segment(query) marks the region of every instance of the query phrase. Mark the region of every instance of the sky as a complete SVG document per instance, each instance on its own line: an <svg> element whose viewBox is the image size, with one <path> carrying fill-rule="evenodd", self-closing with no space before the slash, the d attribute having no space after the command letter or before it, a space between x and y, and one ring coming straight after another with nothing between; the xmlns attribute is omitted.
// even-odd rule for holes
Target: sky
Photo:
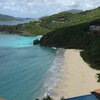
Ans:
<svg viewBox="0 0 100 100"><path fill-rule="evenodd" d="M42 16L52 15L53 14L63 11L65 11L73 9L86 10L93 9L99 6L100 6L100 0L0 0L0 13L2 14L13 15L11 16L21 17L26 18L24 17L38 18Z"/></svg>

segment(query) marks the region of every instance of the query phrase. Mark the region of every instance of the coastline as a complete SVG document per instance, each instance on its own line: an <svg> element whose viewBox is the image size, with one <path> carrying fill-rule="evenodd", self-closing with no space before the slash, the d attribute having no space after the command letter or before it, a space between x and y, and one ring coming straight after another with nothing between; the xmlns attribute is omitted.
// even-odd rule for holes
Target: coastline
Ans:
<svg viewBox="0 0 100 100"><path fill-rule="evenodd" d="M63 71L61 73L61 78L54 88L52 95L52 96L54 99L55 100L59 100L62 98L60 97L68 98L82 95L89 94L90 94L90 92L96 89L100 88L100 83L97 82L96 74L99 73L100 73L100 71L95 70L90 67L89 66L88 64L84 62L80 55L80 50L70 49L66 49L64 55L64 66L62 66Z"/></svg>
<svg viewBox="0 0 100 100"><path fill-rule="evenodd" d="M43 96L40 96L40 98L42 98L48 95L52 95L51 96L53 95L53 90L54 88L57 84L59 82L62 71L62 66L64 63L64 55L65 49L61 48L56 49L58 48L56 48L52 48L56 50L55 57L55 58L50 68L48 69L47 74L47 75L44 82L43 87L45 91Z"/></svg>

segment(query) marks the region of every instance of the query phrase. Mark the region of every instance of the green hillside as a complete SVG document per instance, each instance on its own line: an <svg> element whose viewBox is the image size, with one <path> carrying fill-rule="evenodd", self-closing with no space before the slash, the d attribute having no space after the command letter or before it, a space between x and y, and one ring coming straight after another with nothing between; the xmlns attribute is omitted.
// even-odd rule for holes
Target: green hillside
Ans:
<svg viewBox="0 0 100 100"><path fill-rule="evenodd" d="M78 38L79 36L82 37L82 38L80 38L81 41L83 37L85 38L86 37L91 37L95 38L94 37L89 31L89 26L96 24L96 25L100 24L100 8L96 8L96 9L75 14L69 13L65 13L65 12L54 15L49 17L43 18L41 19L42 21L40 25L43 27L48 28L46 29L53 30L48 33L49 34L44 35L42 39L41 40L41 41L45 41L44 37L45 38L48 38L45 44L45 46L47 42L47 45L51 45L51 46L55 44L57 47L58 46L65 47L72 46L70 45L69 44L69 37L71 40L70 39L70 44L75 44L76 43L72 41L74 41L78 42ZM60 18L62 18L62 15L64 19L65 17L65 21L61 21ZM56 20L57 21L56 23L52 23L52 20ZM79 42L80 44L84 42L87 42L83 39L83 42ZM81 45L82 47L80 48L84 48L83 45ZM66 44L67 42L68 44L67 46ZM52 37L52 41L51 39ZM75 39L76 37L77 39ZM54 43L58 43L56 44ZM42 43L43 45L43 42ZM74 43L71 43L72 42ZM76 44L77 46L77 43ZM85 47L85 44L84 45Z"/></svg>
<svg viewBox="0 0 100 100"><path fill-rule="evenodd" d="M79 13L75 14L65 13L61 13L48 17L42 19L43 21L43 23L41 23L42 26L48 29L51 29L52 31L43 36L40 41L40 44L44 46L55 47L61 47L69 49L79 49L84 50L81 53L81 55L86 62L89 63L90 66L95 69L100 70L100 31L97 33L96 31L94 34L89 30L89 26L94 25L100 26L100 7L92 10ZM59 16L63 16L66 20L65 21L61 23L59 20ZM51 23L52 20L57 20L57 23ZM100 74L98 74L99 81L100 81ZM47 24L46 26L44 25Z"/></svg>
<svg viewBox="0 0 100 100"><path fill-rule="evenodd" d="M50 32L52 31L60 28L69 27L73 25L76 25L86 23L93 22L94 20L98 20L100 15L100 8L99 8L92 10L78 13L74 13L66 12L67 11L63 12L50 16L43 17L41 18L37 21L36 21L29 23L23 27L27 32L31 33L37 35L35 34L39 35L37 34L43 34L41 35L48 33L46 32ZM31 26L33 27L30 27L30 30L28 30L28 27ZM35 28L39 27L38 30Z"/></svg>
<svg viewBox="0 0 100 100"><path fill-rule="evenodd" d="M18 18L7 15L0 14L0 21L10 21L21 20L19 19Z"/></svg>
<svg viewBox="0 0 100 100"><path fill-rule="evenodd" d="M72 11L76 13L77 12L81 12L76 10L72 10L70 12L66 12L67 11L59 13L51 16L43 17L36 21L33 21L29 23L22 25L22 27L21 27L23 31L22 30L23 35L25 33L34 35L38 35L42 34L43 35L54 30L58 28L65 27L68 22L69 24L69 20L71 20L71 19L74 14L73 13L69 13L71 12L72 12ZM10 31L9 30L12 30L13 29L11 28L16 26L10 26L12 27L8 27L6 28L10 28L5 30L8 30L8 31L8 33L12 32ZM2 31L2 27L1 25L0 31ZM13 28L15 29L17 28Z"/></svg>
<svg viewBox="0 0 100 100"><path fill-rule="evenodd" d="M45 34L49 32L49 30L44 27L41 27L41 26L36 23L38 22L29 22L31 23L24 24L22 28L23 28L24 32L35 35L38 35Z"/></svg>
<svg viewBox="0 0 100 100"><path fill-rule="evenodd" d="M65 27L74 25L86 22L92 21L99 18L100 16L100 8L95 9L90 11L88 11L77 13L75 14L66 12L62 12L58 14L53 15L48 17L45 17L41 19L42 21L41 25L44 27L51 29L53 28L54 30L54 28Z"/></svg>

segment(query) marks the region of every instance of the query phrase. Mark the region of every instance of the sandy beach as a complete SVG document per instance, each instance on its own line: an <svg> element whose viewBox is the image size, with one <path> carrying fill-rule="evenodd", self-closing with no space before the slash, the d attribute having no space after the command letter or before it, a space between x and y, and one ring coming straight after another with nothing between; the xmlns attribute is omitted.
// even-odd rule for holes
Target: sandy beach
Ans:
<svg viewBox="0 0 100 100"><path fill-rule="evenodd" d="M88 94L92 91L96 89L100 88L100 83L97 82L97 80L96 73L100 73L100 71L95 70L90 67L89 66L88 64L84 62L80 55L80 50L72 50L74 49L68 50L66 48L64 55L64 66L62 67L63 69L61 76L61 77L60 81L59 81L54 89L54 100L60 100L60 99L62 96L66 98L67 98L83 95Z"/></svg>

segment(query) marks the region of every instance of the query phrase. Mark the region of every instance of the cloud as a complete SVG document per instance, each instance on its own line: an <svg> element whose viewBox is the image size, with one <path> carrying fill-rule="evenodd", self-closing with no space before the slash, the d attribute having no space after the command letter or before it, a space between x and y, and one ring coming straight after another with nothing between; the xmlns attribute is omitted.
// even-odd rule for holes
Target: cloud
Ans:
<svg viewBox="0 0 100 100"><path fill-rule="evenodd" d="M0 10L1 8L0 12L2 13L2 11L5 13L7 13L7 10L11 15L13 12L13 15L18 16L28 16L33 17L33 16L37 17L53 14L61 11L73 9L78 9L85 10L92 9L96 7L100 6L100 0L0 0Z"/></svg>

